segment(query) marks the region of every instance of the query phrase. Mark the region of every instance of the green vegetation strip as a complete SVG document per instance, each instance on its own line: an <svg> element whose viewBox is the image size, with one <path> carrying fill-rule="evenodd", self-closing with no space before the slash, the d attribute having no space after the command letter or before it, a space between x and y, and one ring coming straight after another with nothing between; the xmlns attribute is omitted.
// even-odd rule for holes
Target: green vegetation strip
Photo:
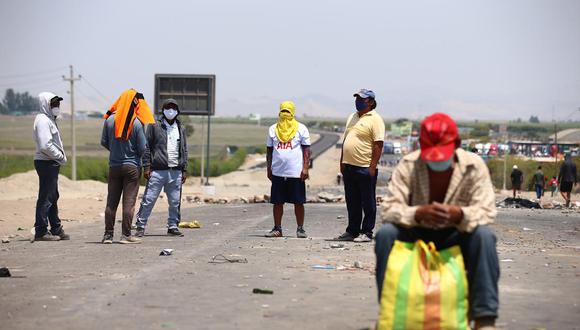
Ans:
<svg viewBox="0 0 580 330"><path fill-rule="evenodd" d="M262 147L248 147L246 148L240 148L228 157L225 150L217 157L211 159L210 164L210 176L215 177L237 170L243 163L249 150L253 152L263 152ZM107 182L108 174L108 159L100 157L79 157L77 160L77 180L91 180ZM12 155L0 155L0 178L4 178L16 173L26 172L34 169L34 162L32 156ZM198 158L190 159L188 171L189 175L199 176L201 172L201 163ZM61 168L61 174L71 178L71 166L70 162Z"/></svg>

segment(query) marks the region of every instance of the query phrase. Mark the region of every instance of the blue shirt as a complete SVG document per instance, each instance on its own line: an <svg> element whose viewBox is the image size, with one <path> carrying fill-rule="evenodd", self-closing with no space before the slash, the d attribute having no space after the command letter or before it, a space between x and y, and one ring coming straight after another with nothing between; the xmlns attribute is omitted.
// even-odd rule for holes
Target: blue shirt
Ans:
<svg viewBox="0 0 580 330"><path fill-rule="evenodd" d="M118 139L115 138L115 115L113 114L104 122L101 140L101 145L110 151L109 162L109 167L116 167L124 165L132 165L137 167L141 167L141 160L146 148L146 139L143 126L137 118L134 121L131 134L128 140Z"/></svg>

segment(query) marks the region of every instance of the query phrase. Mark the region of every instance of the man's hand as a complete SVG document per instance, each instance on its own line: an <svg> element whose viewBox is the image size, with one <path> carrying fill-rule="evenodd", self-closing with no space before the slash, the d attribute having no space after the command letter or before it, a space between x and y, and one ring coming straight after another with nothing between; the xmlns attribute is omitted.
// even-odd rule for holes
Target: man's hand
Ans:
<svg viewBox="0 0 580 330"><path fill-rule="evenodd" d="M308 168L303 168L300 176L300 179L303 181L307 180L309 177Z"/></svg>
<svg viewBox="0 0 580 330"><path fill-rule="evenodd" d="M187 176L186 172L182 172L182 178L181 183L184 184L186 182Z"/></svg>
<svg viewBox="0 0 580 330"><path fill-rule="evenodd" d="M272 171L271 167L268 167L267 170L267 176L270 181L272 180Z"/></svg>
<svg viewBox="0 0 580 330"><path fill-rule="evenodd" d="M377 171L376 167L370 166L368 169L370 177L373 178L374 178L377 172Z"/></svg>
<svg viewBox="0 0 580 330"><path fill-rule="evenodd" d="M448 219L449 215L444 211L437 207L433 203L428 205L423 205L419 207L416 211L415 215L415 219L418 223L423 225L429 228L439 228L440 224Z"/></svg>
<svg viewBox="0 0 580 330"><path fill-rule="evenodd" d="M463 218L463 213L462 209L458 206L455 205L443 204L434 201L433 205L440 210L446 213L448 216L445 226L445 227L449 227L458 225L461 221Z"/></svg>
<svg viewBox="0 0 580 330"><path fill-rule="evenodd" d="M151 175L151 171L150 168L145 168L143 174L144 178L147 180L149 180Z"/></svg>
<svg viewBox="0 0 580 330"><path fill-rule="evenodd" d="M441 229L455 226L459 224L463 218L463 213L460 207L454 205L450 205L434 202L433 204L420 206L416 211L415 218L417 222L429 228L437 229Z"/></svg>

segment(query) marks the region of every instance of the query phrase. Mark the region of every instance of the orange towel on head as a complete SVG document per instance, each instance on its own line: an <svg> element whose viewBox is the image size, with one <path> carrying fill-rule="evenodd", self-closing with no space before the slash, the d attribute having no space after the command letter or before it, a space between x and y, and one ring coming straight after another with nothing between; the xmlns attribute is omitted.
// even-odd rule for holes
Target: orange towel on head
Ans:
<svg viewBox="0 0 580 330"><path fill-rule="evenodd" d="M138 118L143 125L156 123L154 117L142 94L133 89L129 89L122 93L110 109L104 116L105 119L109 118L112 114L115 114L115 137L118 139L128 140L132 130L134 119Z"/></svg>

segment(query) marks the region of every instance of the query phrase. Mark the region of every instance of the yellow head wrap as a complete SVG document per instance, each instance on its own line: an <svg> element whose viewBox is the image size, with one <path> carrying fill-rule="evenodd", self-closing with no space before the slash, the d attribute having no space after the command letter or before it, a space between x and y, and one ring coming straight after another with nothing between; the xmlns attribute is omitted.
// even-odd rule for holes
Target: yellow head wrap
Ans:
<svg viewBox="0 0 580 330"><path fill-rule="evenodd" d="M298 130L298 121L295 120L295 104L291 101L285 101L280 104L280 109L278 121L276 127L276 134L278 138L281 142L285 143L291 140L295 135Z"/></svg>

